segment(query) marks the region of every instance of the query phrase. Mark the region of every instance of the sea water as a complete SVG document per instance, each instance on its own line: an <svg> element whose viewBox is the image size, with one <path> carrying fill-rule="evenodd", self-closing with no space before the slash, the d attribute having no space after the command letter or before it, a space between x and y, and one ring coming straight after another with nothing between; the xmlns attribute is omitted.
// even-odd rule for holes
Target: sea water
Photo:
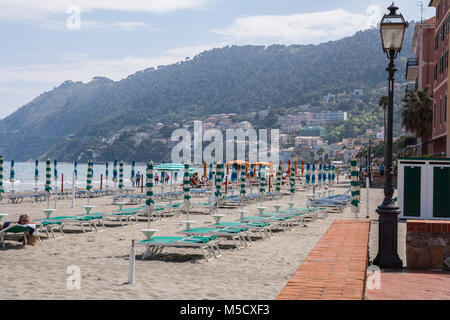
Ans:
<svg viewBox="0 0 450 320"><path fill-rule="evenodd" d="M17 191L33 191L34 188L44 189L45 183L46 166L45 161L39 162L38 168L39 172L39 179L35 182L35 162L15 162L14 167L14 171L15 175L13 184L10 180L10 161L4 161L3 168L3 184L5 192L10 192L12 188ZM64 186L64 190L70 191L72 187L74 163L57 162L57 169L58 177L55 181L53 161L51 167L51 186L54 192L56 186L58 191L61 191L61 184L63 179ZM114 188L114 182L112 181L113 173L113 163L111 162L108 169L108 180L106 180L106 167L105 163L101 164L94 164L93 169L93 176L92 183L95 189L99 189L102 178L102 186L104 190L108 184L110 189ZM87 179L87 163L77 163L77 178L75 181L75 188L86 188ZM124 164L123 177L124 187L131 187L132 183L130 179L131 175L131 164ZM183 172L178 172L176 179L173 172L168 172L169 176L174 179L172 183L182 183L183 179ZM146 174L146 165L140 165L136 164L135 169L135 175L139 172L141 176ZM195 170L200 173L204 172L199 168ZM119 165L117 165L117 175L119 175ZM156 171L161 178L161 172Z"/></svg>

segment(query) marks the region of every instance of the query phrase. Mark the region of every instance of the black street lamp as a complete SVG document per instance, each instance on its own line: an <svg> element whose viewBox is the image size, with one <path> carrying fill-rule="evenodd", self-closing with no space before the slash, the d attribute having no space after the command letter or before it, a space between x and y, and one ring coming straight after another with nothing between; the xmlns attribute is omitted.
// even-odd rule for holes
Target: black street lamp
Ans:
<svg viewBox="0 0 450 320"><path fill-rule="evenodd" d="M394 75L397 70L394 61L402 47L405 31L408 26L402 15L395 12L399 9L393 3L388 9L390 13L384 15L380 24L380 30L383 49L387 56L390 62L386 70L389 74L389 88L387 118L387 132L385 154L385 164L386 172L384 190L385 197L383 203L378 207L376 211L379 215L379 249L377 255L373 263L381 268L387 268L398 269L403 267L403 263L397 253L398 231L398 216L400 209L393 201L394 186L393 185L392 149L393 141L393 111L394 89Z"/></svg>

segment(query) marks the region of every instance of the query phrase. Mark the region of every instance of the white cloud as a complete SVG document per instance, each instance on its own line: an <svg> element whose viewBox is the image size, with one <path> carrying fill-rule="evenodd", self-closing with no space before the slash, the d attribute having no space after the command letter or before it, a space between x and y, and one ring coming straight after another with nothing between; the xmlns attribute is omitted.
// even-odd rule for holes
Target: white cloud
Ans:
<svg viewBox="0 0 450 320"><path fill-rule="evenodd" d="M82 13L97 10L128 11L129 12L145 12L157 14L161 14L168 13L180 10L204 8L211 0L118 0L0 0L0 18L7 20L29 20L38 21L52 14L67 14L67 8L73 5L80 7Z"/></svg>
<svg viewBox="0 0 450 320"><path fill-rule="evenodd" d="M210 31L226 36L235 43L259 43L270 44L275 42L287 44L298 43L312 43L316 44L325 41L338 39L347 36L351 35L360 30L367 29L371 17L368 15L357 14L341 9L303 14L245 16L238 18L229 26L222 29L213 29Z"/></svg>

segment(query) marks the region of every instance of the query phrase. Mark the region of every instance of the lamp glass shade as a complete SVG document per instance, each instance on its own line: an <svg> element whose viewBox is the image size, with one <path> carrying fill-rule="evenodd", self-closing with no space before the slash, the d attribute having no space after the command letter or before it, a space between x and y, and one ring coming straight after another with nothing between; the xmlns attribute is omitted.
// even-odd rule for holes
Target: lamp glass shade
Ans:
<svg viewBox="0 0 450 320"><path fill-rule="evenodd" d="M405 30L406 27L405 24L390 24L392 23L384 24L382 20L381 27L381 31L382 43L384 51L391 50L400 51L402 47Z"/></svg>

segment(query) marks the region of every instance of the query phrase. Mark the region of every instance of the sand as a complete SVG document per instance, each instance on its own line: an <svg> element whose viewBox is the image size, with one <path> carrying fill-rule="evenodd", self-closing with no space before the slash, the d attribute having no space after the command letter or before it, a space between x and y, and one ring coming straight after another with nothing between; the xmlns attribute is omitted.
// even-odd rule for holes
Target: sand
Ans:
<svg viewBox="0 0 450 320"><path fill-rule="evenodd" d="M265 299L275 299L279 293L335 219L351 219L355 217L348 206L343 213L331 213L328 218L308 223L289 232L274 232L275 237L267 242L255 237L253 246L237 251L229 240L222 242L222 257L210 262L205 261L199 249L166 249L161 256L151 260L139 260L144 248L138 246L135 270L135 282L132 286L127 284L131 240L143 240L144 236L139 230L145 228L147 224L143 219L140 224L129 227L109 226L103 232L82 234L80 228L68 226L65 238L56 240L43 237L43 241L35 246L23 246L9 241L6 250L0 249L0 299L187 299L191 300L210 299L258 300ZM18 217L20 213L29 213L33 219L44 218L41 209L46 207L46 202L34 204L27 200L20 204L7 204L5 198L0 204L0 211L11 214L7 220ZM186 218L175 216L151 223L151 227L160 230L156 236L173 236L181 227L179 223ZM84 212L82 206L87 204L87 199L77 199L73 210L70 200L58 200L56 215L76 215ZM69 266L79 267L81 274L81 289L68 290L67 283L69 276L66 272ZM90 204L95 206L94 212L110 212L116 209L110 197L90 199ZM371 218L376 219L375 207L381 203L383 193L381 189L371 190ZM190 218L198 222L195 227L206 226L214 220L206 214L192 213ZM225 221L232 221L238 218L237 210L220 208L220 213L226 215ZM287 207L290 197L286 195L283 199L265 202L264 206L273 209L273 204L282 203ZM349 188L349 181L341 179L341 184L335 186L336 194L342 193ZM295 199L297 206L304 206L306 202L305 192L296 192ZM363 200L360 218L365 216L365 189L362 189ZM259 203L246 207L254 216ZM376 252L373 246L370 251L371 258ZM372 226L372 239L376 225L375 221ZM200 201L194 198L193 202Z"/></svg>

